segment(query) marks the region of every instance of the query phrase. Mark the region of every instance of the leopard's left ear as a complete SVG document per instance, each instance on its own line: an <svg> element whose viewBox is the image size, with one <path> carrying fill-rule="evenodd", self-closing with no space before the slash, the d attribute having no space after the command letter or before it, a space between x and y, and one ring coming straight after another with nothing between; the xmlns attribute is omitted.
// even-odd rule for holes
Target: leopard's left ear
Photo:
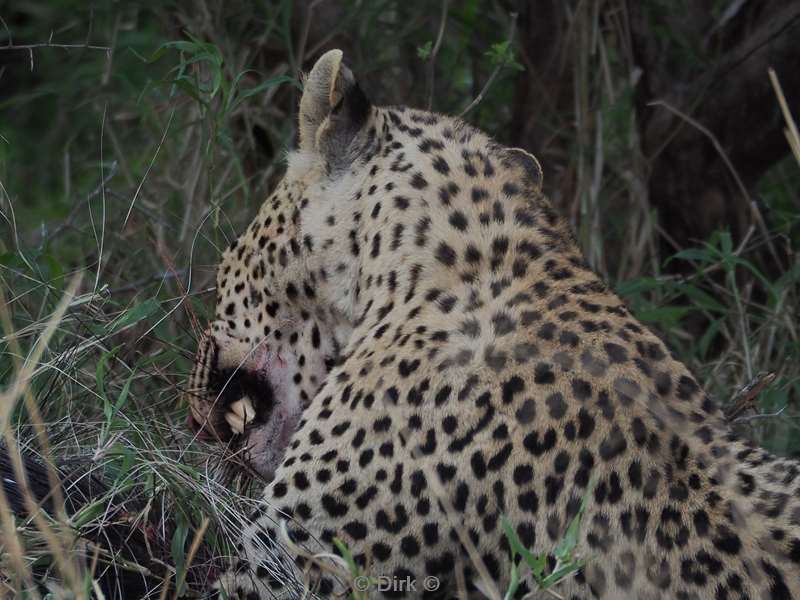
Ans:
<svg viewBox="0 0 800 600"><path fill-rule="evenodd" d="M370 103L356 81L351 71L342 62L343 51L337 49L329 51L320 57L305 80L303 93L300 103L299 119L300 149L308 151L316 151L326 154L346 151L350 143L366 122L371 108Z"/></svg>

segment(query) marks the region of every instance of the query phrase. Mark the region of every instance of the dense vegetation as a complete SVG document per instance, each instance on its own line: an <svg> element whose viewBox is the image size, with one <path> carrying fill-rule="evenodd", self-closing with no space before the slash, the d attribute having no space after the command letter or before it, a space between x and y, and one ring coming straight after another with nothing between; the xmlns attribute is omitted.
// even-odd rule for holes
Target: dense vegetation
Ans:
<svg viewBox="0 0 800 600"><path fill-rule="evenodd" d="M743 434L781 454L800 455L800 341L797 321L800 265L794 251L800 239L800 146L792 156L778 97L765 69L754 69L762 87L735 117L738 139L726 134L734 125L713 119L729 97L756 90L729 61L779 19L782 2L713 2L713 9L689 9L690 2L542 2L273 1L92 3L55 0L0 4L0 420L7 441L92 467L114 491L71 517L71 525L89 531L121 515L109 509L131 496L151 499L125 510L125 517L147 532L163 570L186 591L214 571L204 553L191 557L194 532L204 527L210 554L223 555L247 513L252 482L235 456L191 438L180 394L200 330L213 310L214 265L221 250L242 230L282 171L284 150L293 144L301 71L329 47L339 47L374 101L417 105L464 117L506 144L523 146L541 158L549 195L571 222L589 261L695 372L711 394L732 408L732 422ZM24 579L26 569L53 561L52 544L67 544L56 522L52 540L32 526L21 529L25 570L5 551L0 569ZM800 53L781 41L797 34L798 14L769 36L778 79L790 101L800 97L793 74L782 68ZM36 438L35 423L44 423L49 450ZM76 572L70 586L75 591L89 581ZM753 393L736 392L754 381Z"/></svg>

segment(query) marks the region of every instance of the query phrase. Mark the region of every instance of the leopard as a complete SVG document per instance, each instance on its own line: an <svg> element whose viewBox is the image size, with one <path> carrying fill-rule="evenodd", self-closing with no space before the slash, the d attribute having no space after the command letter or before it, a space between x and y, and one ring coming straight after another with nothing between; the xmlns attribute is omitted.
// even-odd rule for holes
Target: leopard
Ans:
<svg viewBox="0 0 800 600"><path fill-rule="evenodd" d="M731 431L720 408L687 368L586 263L569 226L544 195L541 163L524 149L505 147L462 119L399 105L374 106L337 49L320 56L305 79L298 111L298 147L287 154L285 174L244 233L223 254L218 268L215 317L201 337L189 383L190 424L199 435L241 448L251 466L266 482L259 506L243 531L229 569L217 579L216 590L232 598L349 597L355 587L323 561L347 556L358 572L413 584L371 591L369 597L448 598L502 597L517 569L513 542L556 567L552 551L575 522L578 569L554 588L555 597L570 599L800 599L800 461L773 455ZM543 592L529 574L515 583L518 598ZM305 592L286 582L302 580Z"/></svg>

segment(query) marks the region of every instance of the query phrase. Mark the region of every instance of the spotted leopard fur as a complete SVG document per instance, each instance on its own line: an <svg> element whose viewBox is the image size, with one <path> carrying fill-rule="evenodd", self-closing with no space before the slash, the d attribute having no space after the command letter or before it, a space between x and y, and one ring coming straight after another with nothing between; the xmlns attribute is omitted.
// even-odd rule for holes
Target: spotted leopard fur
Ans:
<svg viewBox="0 0 800 600"><path fill-rule="evenodd" d="M541 553L554 546L589 494L578 545L588 565L556 590L565 598L800 599L800 466L738 440L725 426L721 414L690 373L587 266L566 225L541 194L542 171L534 158L521 150L505 148L458 119L403 107L372 107L335 50L322 56L308 77L300 106L300 148L289 156L287 173L246 232L224 253L218 275L217 315L201 345L192 379L192 415L196 428L247 447L252 464L270 480L264 492L264 507L244 534L236 566L220 580L227 593L239 597L272 597L288 584L280 573L314 566L318 593L324 597L348 587L296 551L276 559L282 521L292 542L313 552L331 551L334 538L341 539L370 574L414 578L439 577L443 586L425 597L457 598L460 579L472 595L478 578L475 557L469 558L464 545L472 546L499 590L508 585L511 552L500 519L507 516L523 544Z"/></svg>

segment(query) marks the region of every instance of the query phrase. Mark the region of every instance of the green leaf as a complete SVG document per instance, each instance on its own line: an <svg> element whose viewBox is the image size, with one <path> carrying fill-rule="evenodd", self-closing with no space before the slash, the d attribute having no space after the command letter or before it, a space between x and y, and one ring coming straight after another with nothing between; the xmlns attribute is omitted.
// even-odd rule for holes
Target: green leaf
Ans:
<svg viewBox="0 0 800 600"><path fill-rule="evenodd" d="M114 405L114 414L116 414L122 407L125 403L129 394L131 384L136 373L134 370L126 381Z"/></svg>
<svg viewBox="0 0 800 600"><path fill-rule="evenodd" d="M429 40L416 48L417 55L422 61L428 60L432 52L433 44L433 40Z"/></svg>
<svg viewBox="0 0 800 600"><path fill-rule="evenodd" d="M334 544L347 564L350 571L351 576L355 577L359 577L360 570L348 546L340 538L334 538L333 540Z"/></svg>
<svg viewBox="0 0 800 600"><path fill-rule="evenodd" d="M512 554L511 568L511 572L509 584L505 595L504 596L504 600L513 600L519 587L520 580L519 579L519 570L518 565Z"/></svg>
<svg viewBox="0 0 800 600"><path fill-rule="evenodd" d="M570 560L573 552L577 546L580 529L581 520L590 496L594 487L591 481L583 497L578 511L570 523L565 534L554 551L554 555L559 562L566 562Z"/></svg>
<svg viewBox="0 0 800 600"><path fill-rule="evenodd" d="M664 263L668 264L674 260L686 260L707 263L712 262L716 262L717 257L708 250L701 248L689 248L682 250L671 256Z"/></svg>
<svg viewBox="0 0 800 600"><path fill-rule="evenodd" d="M130 447L119 444L115 444L112 449L115 457L114 466L119 462L119 466L114 477L114 490L123 490L134 485L132 481L123 483L131 469L135 457L134 452Z"/></svg>
<svg viewBox="0 0 800 600"><path fill-rule="evenodd" d="M104 404L108 404L105 388L105 382L107 371L108 362L113 358L116 353L122 346L118 346L107 352L103 353L97 363L95 371L97 390L104 402ZM107 409L104 405L104 413L111 409Z"/></svg>
<svg viewBox="0 0 800 600"><path fill-rule="evenodd" d="M170 549L171 549L171 556L174 562L176 571L175 581L184 581L181 589L175 591L177 596L182 595L185 584L186 556L185 547L189 529L189 525L187 520L183 513L179 512L177 516L177 521L175 530L172 537Z"/></svg>
<svg viewBox="0 0 800 600"><path fill-rule="evenodd" d="M485 54L493 66L508 66L518 70L523 71L524 67L516 61L514 51L510 39L505 41L492 44Z"/></svg>
<svg viewBox="0 0 800 600"><path fill-rule="evenodd" d="M774 284L758 269L758 267L751 262L738 257L732 257L731 262L731 266L740 266L746 269L756 276L766 289L773 297L777 295L776 293ZM732 267L729 271L732 272Z"/></svg>
<svg viewBox="0 0 800 600"><path fill-rule="evenodd" d="M546 564L546 555L543 554L538 556L533 555L528 548L524 546L513 528L512 524L506 516L502 516L501 524L512 551L512 563L517 555L521 556L531 569L533 575L538 581L541 577Z"/></svg>
<svg viewBox="0 0 800 600"><path fill-rule="evenodd" d="M710 345L718 333L722 323L722 319L717 319L710 323L698 342L698 351L701 357L705 358L707 356Z"/></svg>
<svg viewBox="0 0 800 600"><path fill-rule="evenodd" d="M693 285L689 284L684 284L681 289L697 306L711 312L722 313L722 314L726 313L727 309L708 293Z"/></svg>
<svg viewBox="0 0 800 600"><path fill-rule="evenodd" d="M616 287L616 291L620 296L627 297L637 296L643 293L662 288L664 283L652 277L642 277L640 278L620 282Z"/></svg>
<svg viewBox="0 0 800 600"><path fill-rule="evenodd" d="M173 49L191 54L197 53L198 48L197 44L193 42L178 40L180 41L172 41L164 43L160 46L158 50L167 49Z"/></svg>
<svg viewBox="0 0 800 600"><path fill-rule="evenodd" d="M553 552L554 555L559 562L569 562L577 545L581 519L584 506L583 503L578 513L570 523L566 532Z"/></svg>
<svg viewBox="0 0 800 600"><path fill-rule="evenodd" d="M725 231L720 232L720 247L722 252L724 256L728 256L732 255L733 251L733 243L731 235L729 231L725 230Z"/></svg>
<svg viewBox="0 0 800 600"><path fill-rule="evenodd" d="M83 507L76 513L70 519L74 527L80 529L101 515L107 510L108 499L104 496Z"/></svg>
<svg viewBox="0 0 800 600"><path fill-rule="evenodd" d="M565 565L556 569L541 581L539 586L543 589L547 589L562 581L566 577L572 573L582 568L586 565L585 561L575 561Z"/></svg>
<svg viewBox="0 0 800 600"><path fill-rule="evenodd" d="M676 327L691 309L685 306L665 306L663 307L657 307L645 308L636 312L636 316L642 321L646 323L656 323L664 325L666 327Z"/></svg>
<svg viewBox="0 0 800 600"><path fill-rule="evenodd" d="M159 308L159 303L155 298L151 298L128 309L110 324L109 331L115 333L125 328L136 324L152 316Z"/></svg>
<svg viewBox="0 0 800 600"><path fill-rule="evenodd" d="M286 75L282 75L270 78L255 86L242 91L235 97L235 100L230 108L234 109L239 106L242 102L251 97L261 93L270 88L286 83L292 84L300 90L302 90L302 85L294 78ZM243 73L238 76L234 83L238 83L238 79Z"/></svg>

